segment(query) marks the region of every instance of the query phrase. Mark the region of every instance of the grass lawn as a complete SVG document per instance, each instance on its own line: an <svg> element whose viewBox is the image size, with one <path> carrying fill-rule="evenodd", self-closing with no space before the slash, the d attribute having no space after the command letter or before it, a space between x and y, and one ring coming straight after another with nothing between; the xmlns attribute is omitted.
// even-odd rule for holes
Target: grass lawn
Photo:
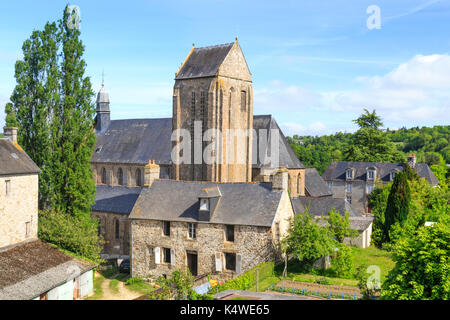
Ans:
<svg viewBox="0 0 450 320"><path fill-rule="evenodd" d="M109 287L113 293L119 293L119 287L118 289L119 281L116 277L115 279L112 279L109 284Z"/></svg>
<svg viewBox="0 0 450 320"><path fill-rule="evenodd" d="M379 266L381 270L381 282L383 282L390 270L392 270L396 263L392 259L392 253L384 250L379 249L375 247L370 247L365 249L353 247L352 251L354 258L354 262L355 268L364 264L368 266L373 265Z"/></svg>
<svg viewBox="0 0 450 320"><path fill-rule="evenodd" d="M126 283L126 287L130 290L141 293L143 295L148 294L155 290L155 287L146 282L141 279L134 278L138 280Z"/></svg>

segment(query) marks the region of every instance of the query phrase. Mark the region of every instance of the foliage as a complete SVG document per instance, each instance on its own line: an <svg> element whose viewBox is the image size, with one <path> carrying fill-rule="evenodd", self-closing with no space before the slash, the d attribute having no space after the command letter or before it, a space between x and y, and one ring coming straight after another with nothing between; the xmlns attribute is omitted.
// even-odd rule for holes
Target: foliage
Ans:
<svg viewBox="0 0 450 320"><path fill-rule="evenodd" d="M337 210L333 207L331 211L328 213L328 217L325 218L328 223L330 232L335 239L340 243L343 243L345 238L349 237L353 238L358 236L358 231L350 228L350 223L349 219L350 217L350 213L346 211L344 217L341 216Z"/></svg>
<svg viewBox="0 0 450 320"><path fill-rule="evenodd" d="M10 98L11 102L5 108L8 123L18 125L18 142L33 160L41 169L39 188L39 209L44 210L51 208L56 211L64 212L84 219L90 215L90 210L95 198L95 183L91 172L90 161L96 138L92 129L95 106L91 101L94 94L91 87L90 79L84 75L86 64L82 58L84 47L80 39L80 31L75 28L69 28L67 22L71 13L66 5L63 18L57 22L47 23L42 31L36 29L23 45L23 59L16 62L15 69L16 85Z"/></svg>
<svg viewBox="0 0 450 320"><path fill-rule="evenodd" d="M88 259L97 263L101 262L100 256L102 241L98 237L98 220L85 219L64 214L59 211L39 211L38 234L39 238L58 247L75 253L80 256Z"/></svg>
<svg viewBox="0 0 450 320"><path fill-rule="evenodd" d="M390 237L389 233L391 226L395 223L399 223L401 227L404 222L408 217L411 198L409 184L408 185L407 175L403 172L399 172L401 173L396 174L391 188L387 202L385 214L384 235L386 240L389 241Z"/></svg>
<svg viewBox="0 0 450 320"><path fill-rule="evenodd" d="M356 271L356 277L358 280L358 287L363 297L363 299L370 299L378 295L381 291L380 283L378 283L375 278L370 282L368 282L370 274L367 271L367 266L368 265L364 264L358 267Z"/></svg>
<svg viewBox="0 0 450 320"><path fill-rule="evenodd" d="M296 215L288 231L288 236L282 240L283 246L285 246L287 254L291 255L307 266L312 266L312 264L315 260L331 254L335 248L337 243L333 238L328 228L320 226L312 218L308 211L307 207L304 213Z"/></svg>
<svg viewBox="0 0 450 320"><path fill-rule="evenodd" d="M395 267L389 274L383 285L382 297L386 299L406 300L431 299L450 300L450 230L448 218L443 218L440 222L430 227L420 227L411 238L404 238L400 240L394 252Z"/></svg>
<svg viewBox="0 0 450 320"><path fill-rule="evenodd" d="M333 272L336 277L348 277L353 275L355 270L354 269L353 257L351 249L346 245L342 243L339 243L337 248L336 257L331 259L331 272Z"/></svg>
<svg viewBox="0 0 450 320"><path fill-rule="evenodd" d="M6 120L5 118L5 120L6 126L11 127L17 127L19 124L17 120L17 118L15 110L14 111L13 106L11 103L7 103L5 107Z"/></svg>

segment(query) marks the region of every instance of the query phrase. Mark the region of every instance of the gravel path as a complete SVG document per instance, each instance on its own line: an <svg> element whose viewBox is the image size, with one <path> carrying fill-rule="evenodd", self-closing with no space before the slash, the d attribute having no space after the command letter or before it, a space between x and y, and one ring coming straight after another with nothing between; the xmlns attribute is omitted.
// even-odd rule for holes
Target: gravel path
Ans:
<svg viewBox="0 0 450 320"><path fill-rule="evenodd" d="M99 300L132 300L142 295L141 293L131 291L126 287L124 282L120 281L119 280L118 289L118 293L112 291L109 286L111 280L117 276L116 274L115 276L110 279L105 279L105 280L102 284L103 295L102 296Z"/></svg>

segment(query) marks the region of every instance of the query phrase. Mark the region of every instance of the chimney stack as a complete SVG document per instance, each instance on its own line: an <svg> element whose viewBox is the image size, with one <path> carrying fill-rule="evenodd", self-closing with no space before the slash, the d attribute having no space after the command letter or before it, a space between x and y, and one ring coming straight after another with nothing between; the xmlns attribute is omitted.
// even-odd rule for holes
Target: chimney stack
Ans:
<svg viewBox="0 0 450 320"><path fill-rule="evenodd" d="M144 181L144 186L147 187L151 187L154 181L160 178L160 167L156 162L155 160L149 160L149 163L145 166Z"/></svg>
<svg viewBox="0 0 450 320"><path fill-rule="evenodd" d="M17 143L17 134L18 128L14 127L4 127L4 138L6 138L10 140L14 143Z"/></svg>
<svg viewBox="0 0 450 320"><path fill-rule="evenodd" d="M282 167L279 169L273 174L272 187L273 190L279 190L288 191L288 171L286 167Z"/></svg>
<svg viewBox="0 0 450 320"><path fill-rule="evenodd" d="M415 168L416 162L416 158L415 154L409 154L408 157L408 165L413 169Z"/></svg>

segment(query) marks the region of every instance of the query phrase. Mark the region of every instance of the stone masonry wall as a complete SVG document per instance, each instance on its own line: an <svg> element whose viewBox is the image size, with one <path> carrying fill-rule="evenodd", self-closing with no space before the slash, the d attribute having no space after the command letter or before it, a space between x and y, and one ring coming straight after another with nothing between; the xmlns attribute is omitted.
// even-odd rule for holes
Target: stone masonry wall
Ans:
<svg viewBox="0 0 450 320"><path fill-rule="evenodd" d="M106 212L93 211L91 216L99 219L100 234L102 235L105 241L102 252L103 254L118 255L129 255L130 247L130 223L126 215L121 214L117 214ZM119 235L118 240L116 237L116 221L119 221Z"/></svg>
<svg viewBox="0 0 450 320"><path fill-rule="evenodd" d="M38 226L38 174L31 175L0 176L0 248L22 242L29 239L37 238ZM10 189L6 196L6 181L9 181ZM29 223L29 233L27 236L27 223Z"/></svg>

